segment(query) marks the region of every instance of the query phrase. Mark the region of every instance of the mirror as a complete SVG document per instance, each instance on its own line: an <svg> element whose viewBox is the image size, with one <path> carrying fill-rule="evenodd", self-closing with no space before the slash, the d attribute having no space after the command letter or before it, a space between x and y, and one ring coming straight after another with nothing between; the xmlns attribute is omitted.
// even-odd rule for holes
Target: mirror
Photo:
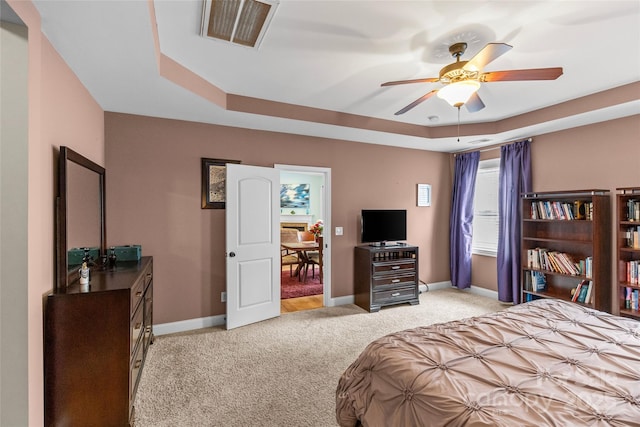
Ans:
<svg viewBox="0 0 640 427"><path fill-rule="evenodd" d="M78 278L77 271L86 252L85 248L89 248L89 254L96 264L100 262L100 256L106 254L106 248L105 235L106 231L105 220L105 169L90 160L67 147L61 146L60 151L58 170L59 186L57 205L57 278L56 291L63 291Z"/></svg>

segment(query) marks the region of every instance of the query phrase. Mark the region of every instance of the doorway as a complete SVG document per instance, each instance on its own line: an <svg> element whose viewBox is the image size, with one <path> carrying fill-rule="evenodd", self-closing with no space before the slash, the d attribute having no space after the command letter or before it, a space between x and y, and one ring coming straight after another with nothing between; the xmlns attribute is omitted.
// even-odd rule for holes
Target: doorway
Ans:
<svg viewBox="0 0 640 427"><path fill-rule="evenodd" d="M331 169L322 167L277 164L273 167L281 171L281 182L299 180L301 184L309 184L310 198L310 204L304 207L282 208L283 222L290 222L299 218L311 224L322 218L324 228L323 233L323 269L322 298L318 295L314 297L303 297L298 304L292 301L287 304L281 304L282 313L322 307L331 305L331 193Z"/></svg>

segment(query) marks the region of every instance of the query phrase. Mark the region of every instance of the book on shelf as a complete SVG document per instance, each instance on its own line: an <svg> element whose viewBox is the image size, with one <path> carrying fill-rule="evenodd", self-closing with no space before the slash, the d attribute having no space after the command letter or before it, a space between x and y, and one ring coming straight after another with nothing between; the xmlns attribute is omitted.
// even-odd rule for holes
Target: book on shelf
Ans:
<svg viewBox="0 0 640 427"><path fill-rule="evenodd" d="M630 310L634 310L639 311L640 290L629 287L625 287L625 308Z"/></svg>
<svg viewBox="0 0 640 427"><path fill-rule="evenodd" d="M585 258L585 268L584 273L587 278L592 278L593 268L593 258L590 256Z"/></svg>
<svg viewBox="0 0 640 427"><path fill-rule="evenodd" d="M576 302L578 299L581 289L583 285L584 281L581 281L576 287L571 290L571 300L572 302Z"/></svg>
<svg viewBox="0 0 640 427"><path fill-rule="evenodd" d="M580 301L580 302L584 302L586 304L590 304L592 301L592 297L593 293L592 291L594 286L592 281L589 281L587 286L587 290L585 293L584 301Z"/></svg>
<svg viewBox="0 0 640 427"><path fill-rule="evenodd" d="M640 249L640 225L638 226L628 227L626 231L623 236L627 247L635 249Z"/></svg>
<svg viewBox="0 0 640 427"><path fill-rule="evenodd" d="M625 273L626 281L631 284L640 284L639 270L640 266L640 260L633 260L627 262L623 264L625 267Z"/></svg>
<svg viewBox="0 0 640 427"><path fill-rule="evenodd" d="M571 301L589 304L591 300L593 294L592 290L593 286L593 282L588 280L584 280L579 283L575 289L572 289L572 294Z"/></svg>
<svg viewBox="0 0 640 427"><path fill-rule="evenodd" d="M526 294L524 298L524 302L528 302L543 298L543 297L538 296L533 294Z"/></svg>
<svg viewBox="0 0 640 427"><path fill-rule="evenodd" d="M546 280L544 273L537 271L530 271L531 279L531 291L536 292L541 292L546 291L547 287Z"/></svg>
<svg viewBox="0 0 640 427"><path fill-rule="evenodd" d="M640 221L640 200L634 199L630 199L628 200L627 201L627 217L628 221Z"/></svg>
<svg viewBox="0 0 640 427"><path fill-rule="evenodd" d="M581 275L585 270L585 262L581 260L579 262L575 262L570 254L557 251L551 251L546 248L533 248L527 250L527 267L532 268L546 270L559 273L571 275Z"/></svg>
<svg viewBox="0 0 640 427"><path fill-rule="evenodd" d="M571 220L580 219L585 219L583 218L578 218L575 210L579 208L574 204L576 203L556 201L546 201L540 200L531 202L531 207L530 218L535 219ZM581 202L583 205L579 205L583 207L585 202Z"/></svg>

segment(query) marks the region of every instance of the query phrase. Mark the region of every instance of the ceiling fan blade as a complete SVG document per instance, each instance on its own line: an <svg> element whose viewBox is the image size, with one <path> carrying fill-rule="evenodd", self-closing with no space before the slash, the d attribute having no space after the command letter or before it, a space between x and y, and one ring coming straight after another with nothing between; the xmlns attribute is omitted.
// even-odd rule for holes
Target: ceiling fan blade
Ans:
<svg viewBox="0 0 640 427"><path fill-rule="evenodd" d="M467 102L465 104L466 107L469 112L472 113L476 112L486 107L485 106L485 105L477 93L478 92L474 92Z"/></svg>
<svg viewBox="0 0 640 427"><path fill-rule="evenodd" d="M513 46L503 43L489 43L463 66L463 69L469 71L480 71L488 64L510 50Z"/></svg>
<svg viewBox="0 0 640 427"><path fill-rule="evenodd" d="M482 73L479 79L482 82L509 81L543 80L555 80L563 74L563 71L562 67L555 67L553 68L530 69L518 70L498 71Z"/></svg>
<svg viewBox="0 0 640 427"><path fill-rule="evenodd" d="M422 96L410 104L403 108L394 114L397 115L403 114L406 112L410 110L429 98L437 93L437 90L434 90Z"/></svg>
<svg viewBox="0 0 640 427"><path fill-rule="evenodd" d="M382 87L396 85L398 85L416 83L422 83L435 82L439 81L439 78L422 78L420 79L404 80L396 81L392 81L381 84Z"/></svg>

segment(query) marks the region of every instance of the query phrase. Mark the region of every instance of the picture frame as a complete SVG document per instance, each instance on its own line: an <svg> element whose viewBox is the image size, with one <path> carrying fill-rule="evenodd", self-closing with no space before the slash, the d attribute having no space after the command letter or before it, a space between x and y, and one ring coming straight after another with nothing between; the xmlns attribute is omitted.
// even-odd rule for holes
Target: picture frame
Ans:
<svg viewBox="0 0 640 427"><path fill-rule="evenodd" d="M417 184L417 206L422 207L427 207L431 206L431 184Z"/></svg>
<svg viewBox="0 0 640 427"><path fill-rule="evenodd" d="M230 163L239 164L242 162L236 160L201 158L201 209L225 209L226 203L226 164Z"/></svg>
<svg viewBox="0 0 640 427"><path fill-rule="evenodd" d="M280 195L280 205L281 209L290 209L294 208L303 209L309 209L310 205L310 184L306 183L297 183L293 184L281 184Z"/></svg>

